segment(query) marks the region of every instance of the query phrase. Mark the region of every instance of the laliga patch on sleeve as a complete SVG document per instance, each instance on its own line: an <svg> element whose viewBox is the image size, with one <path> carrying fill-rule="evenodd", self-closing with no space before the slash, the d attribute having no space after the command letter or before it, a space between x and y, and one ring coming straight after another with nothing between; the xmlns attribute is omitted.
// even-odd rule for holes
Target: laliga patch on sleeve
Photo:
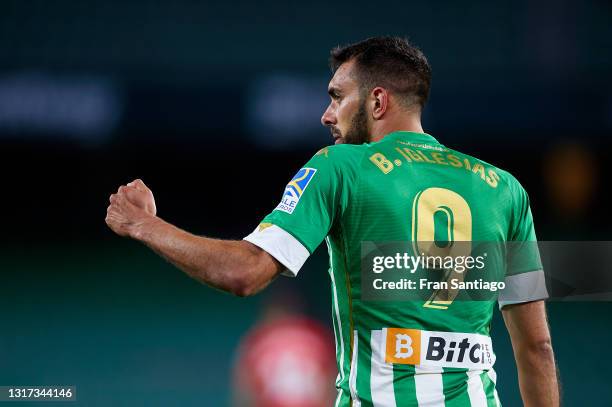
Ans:
<svg viewBox="0 0 612 407"><path fill-rule="evenodd" d="M301 168L291 181L287 184L281 201L275 210L279 210L287 213L292 214L306 188L312 179L317 170L312 168Z"/></svg>

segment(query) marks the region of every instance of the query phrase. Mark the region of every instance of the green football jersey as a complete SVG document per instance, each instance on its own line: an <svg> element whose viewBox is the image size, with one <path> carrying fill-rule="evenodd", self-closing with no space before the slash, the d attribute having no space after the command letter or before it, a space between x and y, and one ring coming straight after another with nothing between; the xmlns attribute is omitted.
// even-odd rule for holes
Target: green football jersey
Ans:
<svg viewBox="0 0 612 407"><path fill-rule="evenodd" d="M333 324L336 341L338 370L336 406L500 406L495 386L494 356L489 333L495 301L454 301L452 296L409 301L376 301L364 299L362 266L363 242L412 242L437 240L441 225L447 240L497 242L536 240L527 194L515 178L508 173L480 160L445 147L428 134L400 131L389 134L377 142L358 145L342 144L323 148L299 171L286 187L280 203L246 239L265 250L286 267L284 274L295 276L309 256L324 239L329 250ZM499 305L547 298L539 255L535 253L508 267L502 279L511 295L500 294Z"/></svg>

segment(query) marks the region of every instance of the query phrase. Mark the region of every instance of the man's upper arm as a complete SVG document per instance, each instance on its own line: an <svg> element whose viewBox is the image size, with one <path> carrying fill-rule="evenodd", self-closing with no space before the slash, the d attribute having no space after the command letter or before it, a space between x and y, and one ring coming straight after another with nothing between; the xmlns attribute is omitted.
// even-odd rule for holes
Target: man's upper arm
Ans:
<svg viewBox="0 0 612 407"><path fill-rule="evenodd" d="M250 267L248 268L251 272L248 281L250 283L246 285L244 295L251 295L263 289L276 277L284 270L284 266L275 258L267 252L259 247L247 241L244 240L237 243L243 246L245 251L254 261L248 263Z"/></svg>
<svg viewBox="0 0 612 407"><path fill-rule="evenodd" d="M554 359L554 355L546 315L544 301L535 301L526 303L505 306L502 312L511 340L518 373L519 385L522 399L525 406L548 406L553 407L559 405L559 381Z"/></svg>
<svg viewBox="0 0 612 407"><path fill-rule="evenodd" d="M502 310L502 314L508 331L511 338L513 347L515 351L520 350L526 347L532 347L550 343L550 336L546 314L544 301L535 301L524 303L505 306Z"/></svg>

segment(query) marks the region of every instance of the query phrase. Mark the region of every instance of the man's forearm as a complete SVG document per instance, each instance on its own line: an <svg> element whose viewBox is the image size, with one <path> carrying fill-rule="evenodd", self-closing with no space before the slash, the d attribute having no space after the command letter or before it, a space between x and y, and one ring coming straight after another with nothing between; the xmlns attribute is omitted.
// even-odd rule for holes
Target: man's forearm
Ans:
<svg viewBox="0 0 612 407"><path fill-rule="evenodd" d="M270 264L266 264L266 260L261 257L268 255L249 242L213 239L194 235L172 225L157 217L151 217L136 227L131 235L134 239L139 240L180 269L193 278L211 286L241 296L250 295L264 288L267 284L280 269L272 273L262 268L270 269Z"/></svg>
<svg viewBox="0 0 612 407"><path fill-rule="evenodd" d="M551 341L551 337L546 316L546 310L544 301L539 300L506 306L501 310L510 335L518 372L520 390L524 405L530 407L557 407L559 403L559 389L557 373Z"/></svg>
<svg viewBox="0 0 612 407"><path fill-rule="evenodd" d="M556 368L552 346L549 342L545 342L527 349L515 350L520 389L523 401L525 406L549 406L554 407L559 405L559 388Z"/></svg>

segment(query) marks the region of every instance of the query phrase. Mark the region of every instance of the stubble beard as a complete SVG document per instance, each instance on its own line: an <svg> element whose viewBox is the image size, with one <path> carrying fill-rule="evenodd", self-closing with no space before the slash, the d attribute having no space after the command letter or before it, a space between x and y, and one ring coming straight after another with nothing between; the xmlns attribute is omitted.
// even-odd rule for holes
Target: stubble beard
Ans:
<svg viewBox="0 0 612 407"><path fill-rule="evenodd" d="M365 99L361 99L359 104L359 108L351 120L351 126L347 131L344 137L344 142L348 144L355 144L359 145L370 141L370 136L368 126L366 106Z"/></svg>

